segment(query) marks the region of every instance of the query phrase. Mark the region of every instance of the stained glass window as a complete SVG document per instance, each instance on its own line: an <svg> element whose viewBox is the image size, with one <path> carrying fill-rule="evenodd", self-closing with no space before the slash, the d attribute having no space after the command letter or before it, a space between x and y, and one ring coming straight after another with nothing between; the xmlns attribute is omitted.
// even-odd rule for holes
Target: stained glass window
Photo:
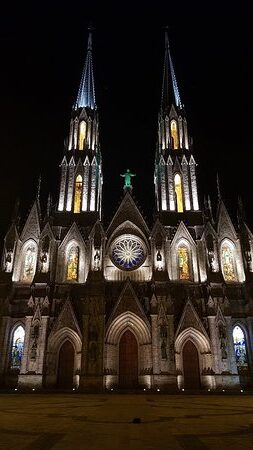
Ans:
<svg viewBox="0 0 253 450"><path fill-rule="evenodd" d="M175 187L176 199L176 203L177 211L179 212L183 212L183 200L182 189L182 185L181 176L178 174L176 174L174 179Z"/></svg>
<svg viewBox="0 0 253 450"><path fill-rule="evenodd" d="M248 361L247 357L246 348L245 338L243 330L239 326L235 326L233 330L233 336L234 348L236 357L236 361L238 368L238 369L243 370L248 368Z"/></svg>
<svg viewBox="0 0 253 450"><path fill-rule="evenodd" d="M234 264L234 258L232 250L228 245L224 245L222 248L222 263L223 273L225 281L236 281L235 271Z"/></svg>
<svg viewBox="0 0 253 450"><path fill-rule="evenodd" d="M35 245L31 243L26 249L24 258L25 258L24 262L23 275L22 280L25 281L32 281L32 279L34 275L36 264L36 247Z"/></svg>
<svg viewBox="0 0 253 450"><path fill-rule="evenodd" d="M85 121L81 121L79 128L79 150L83 150L85 145L86 131L86 123Z"/></svg>
<svg viewBox="0 0 253 450"><path fill-rule="evenodd" d="M11 358L11 367L14 368L20 368L21 364L22 356L23 356L24 342L25 332L23 327L22 326L18 326L15 331L13 337L12 343Z"/></svg>
<svg viewBox="0 0 253 450"><path fill-rule="evenodd" d="M182 246L178 248L178 259L179 275L179 279L184 280L189 280L190 276L189 261L189 257L187 248Z"/></svg>
<svg viewBox="0 0 253 450"><path fill-rule="evenodd" d="M72 281L76 281L78 280L78 276L79 256L79 247L77 246L72 246L69 251L68 253L67 262L67 280Z"/></svg>
<svg viewBox="0 0 253 450"><path fill-rule="evenodd" d="M170 127L172 142L172 147L173 149L177 149L179 148L178 135L178 129L176 120L172 120L170 123Z"/></svg>
<svg viewBox="0 0 253 450"><path fill-rule="evenodd" d="M75 186L74 203L74 213L80 213L81 207L82 189L82 176L80 175L79 174L76 178Z"/></svg>
<svg viewBox="0 0 253 450"><path fill-rule="evenodd" d="M133 236L125 236L117 240L112 246L112 260L119 268L129 270L138 268L144 261L145 257L145 253L143 244L138 239Z"/></svg>

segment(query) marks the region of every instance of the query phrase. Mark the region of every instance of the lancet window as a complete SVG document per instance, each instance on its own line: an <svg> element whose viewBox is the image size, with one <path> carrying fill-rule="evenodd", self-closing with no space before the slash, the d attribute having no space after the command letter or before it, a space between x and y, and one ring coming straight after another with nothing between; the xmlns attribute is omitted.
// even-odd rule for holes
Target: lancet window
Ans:
<svg viewBox="0 0 253 450"><path fill-rule="evenodd" d="M79 150L83 150L85 148L86 130L87 126L85 121L81 121L79 127Z"/></svg>
<svg viewBox="0 0 253 450"><path fill-rule="evenodd" d="M177 123L176 120L172 119L170 123L170 131L171 135L172 147L174 149L178 149L179 147L178 129Z"/></svg>
<svg viewBox="0 0 253 450"><path fill-rule="evenodd" d="M225 281L236 281L235 263L233 250L232 249L229 244L224 244L222 247L221 254L221 258L222 268L223 274Z"/></svg>
<svg viewBox="0 0 253 450"><path fill-rule="evenodd" d="M248 369L248 360L247 356L246 345L245 336L243 331L242 328L237 325L233 329L233 340L236 359L236 362L239 372Z"/></svg>
<svg viewBox="0 0 253 450"><path fill-rule="evenodd" d="M24 328L20 325L15 330L13 335L11 353L11 367L14 368L20 368L23 354L24 346L24 342L25 332Z"/></svg>
<svg viewBox="0 0 253 450"><path fill-rule="evenodd" d="M22 281L24 281L31 282L33 278L35 272L36 264L36 257L37 251L35 244L31 243L30 244L30 245L26 247L26 249L24 255L24 261L23 268Z"/></svg>
<svg viewBox="0 0 253 450"><path fill-rule="evenodd" d="M77 281L78 279L79 258L79 247L75 245L74 245L69 249L67 257L67 280L70 281Z"/></svg>
<svg viewBox="0 0 253 450"><path fill-rule="evenodd" d="M76 178L75 184L74 203L74 213L80 213L81 209L82 190L82 184L83 184L81 175L78 175Z"/></svg>
<svg viewBox="0 0 253 450"><path fill-rule="evenodd" d="M189 254L188 249L184 246L179 246L177 252L178 259L179 279L182 280L189 280L190 278L190 269Z"/></svg>
<svg viewBox="0 0 253 450"><path fill-rule="evenodd" d="M183 212L183 196L182 183L181 176L178 174L176 174L174 178L175 192L176 200L176 204L177 212Z"/></svg>

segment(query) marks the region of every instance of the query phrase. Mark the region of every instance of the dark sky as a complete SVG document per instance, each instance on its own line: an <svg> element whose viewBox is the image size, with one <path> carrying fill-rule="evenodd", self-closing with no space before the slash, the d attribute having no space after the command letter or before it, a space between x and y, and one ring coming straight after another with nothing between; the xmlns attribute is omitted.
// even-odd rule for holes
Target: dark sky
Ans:
<svg viewBox="0 0 253 450"><path fill-rule="evenodd" d="M202 193L209 192L216 202L216 171L220 173L221 189L229 208L235 207L238 192L242 195L250 221L253 225L252 172L253 165L252 146L252 17L248 3L241 2L233 6L232 2L157 1L153 2L90 2L74 0L70 2L12 2L1 11L0 26L1 65L0 74L1 129L0 200L0 233L7 231L16 196L20 198L25 218L34 199L38 176L42 174L42 200L50 191L57 202L59 178L59 164L63 154L63 142L68 132L71 108L76 96L83 66L87 42L87 26L91 20L96 28L93 41L96 94L100 118L101 149L103 157L105 223L110 219L122 196L122 180L119 176L127 167L138 174L134 180L134 195L147 217L151 219L154 202L153 169L157 128L157 116L160 100L164 50L163 25L169 25L172 54L182 100L185 105L190 132L194 141L195 157L198 163L199 184Z"/></svg>

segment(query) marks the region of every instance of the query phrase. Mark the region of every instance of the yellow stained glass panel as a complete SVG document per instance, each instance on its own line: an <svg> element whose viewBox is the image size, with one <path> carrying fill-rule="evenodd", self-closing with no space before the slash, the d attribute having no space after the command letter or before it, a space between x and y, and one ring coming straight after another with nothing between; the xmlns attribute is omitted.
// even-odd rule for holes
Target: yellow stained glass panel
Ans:
<svg viewBox="0 0 253 450"><path fill-rule="evenodd" d="M79 128L79 150L83 150L85 146L86 130L86 123L85 121L81 121Z"/></svg>
<svg viewBox="0 0 253 450"><path fill-rule="evenodd" d="M67 280L72 281L77 281L78 277L79 254L79 248L76 246L72 246L74 247L71 247L68 254L67 265Z"/></svg>
<svg viewBox="0 0 253 450"><path fill-rule="evenodd" d="M179 212L183 212L183 200L182 185L181 176L178 174L176 174L174 180L175 185L176 201L177 211Z"/></svg>
<svg viewBox="0 0 253 450"><path fill-rule="evenodd" d="M230 247L228 246L223 246L222 251L222 261L223 273L225 281L236 281L235 271L234 266L234 260L233 253Z"/></svg>
<svg viewBox="0 0 253 450"><path fill-rule="evenodd" d="M82 189L82 179L81 175L78 175L76 179L75 186L74 203L74 213L80 213L81 207Z"/></svg>
<svg viewBox="0 0 253 450"><path fill-rule="evenodd" d="M178 250L178 257L179 275L179 279L184 280L188 280L190 277L189 264L189 260L188 251L186 247L179 247Z"/></svg>
<svg viewBox="0 0 253 450"><path fill-rule="evenodd" d="M173 119L170 123L170 129L172 141L172 145L173 149L177 149L179 148L178 131L177 122L174 120Z"/></svg>

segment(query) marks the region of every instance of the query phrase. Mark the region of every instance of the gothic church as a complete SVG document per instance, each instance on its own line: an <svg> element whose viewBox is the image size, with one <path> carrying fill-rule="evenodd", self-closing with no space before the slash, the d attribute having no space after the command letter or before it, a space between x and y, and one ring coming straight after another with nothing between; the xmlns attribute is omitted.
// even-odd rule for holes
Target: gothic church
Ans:
<svg viewBox="0 0 253 450"><path fill-rule="evenodd" d="M165 392L180 390L220 390L249 388L252 384L253 357L252 353L253 341L253 236L246 223L242 205L238 206L238 224L233 224L220 194L215 216L209 198L203 200L199 198L196 164L183 105L180 96L167 35L165 41L165 54L161 106L158 116L157 146L154 150L154 175L156 220L149 228L132 196L132 174L126 170L123 199L109 225L106 229L101 220L103 172L99 136L99 118L95 95L92 55L92 36L89 32L86 58L78 94L71 115L68 140L61 166L58 203L53 207L50 198L45 212L41 211L39 195L35 200L24 226L20 226L15 213L5 238L0 273L0 385L5 388L25 390L37 389L74 389L82 391L96 391L116 389L159 389Z"/></svg>

